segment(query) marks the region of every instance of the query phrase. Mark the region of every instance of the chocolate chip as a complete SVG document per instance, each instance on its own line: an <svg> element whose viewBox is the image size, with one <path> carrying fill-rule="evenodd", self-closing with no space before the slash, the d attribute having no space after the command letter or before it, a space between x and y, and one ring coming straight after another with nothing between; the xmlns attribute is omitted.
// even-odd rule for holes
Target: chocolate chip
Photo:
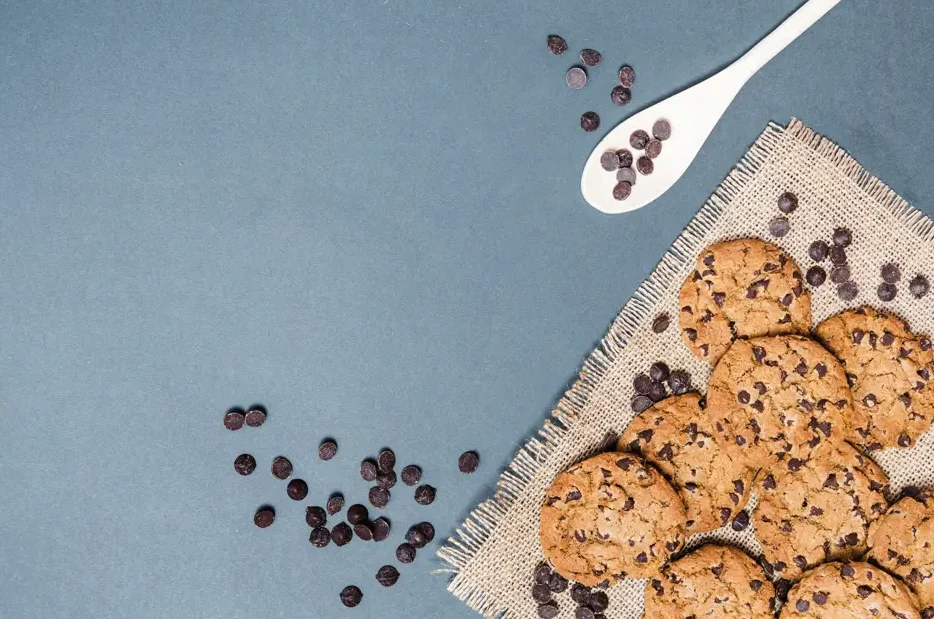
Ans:
<svg viewBox="0 0 934 619"><path fill-rule="evenodd" d="M885 346L889 346L894 343L894 335L886 330L881 339L881 344Z"/></svg>
<svg viewBox="0 0 934 619"><path fill-rule="evenodd" d="M308 506L306 509L306 516L305 514L306 523L311 527L320 527L326 524L327 519L327 515L324 509L319 506Z"/></svg>
<svg viewBox="0 0 934 619"><path fill-rule="evenodd" d="M773 476L769 473L764 479L762 483L763 488L771 490L776 488L776 483Z"/></svg>
<svg viewBox="0 0 934 619"><path fill-rule="evenodd" d="M690 388L691 382L689 373L683 370L675 370L670 372L668 383L673 394L678 395L686 393Z"/></svg>
<svg viewBox="0 0 934 619"><path fill-rule="evenodd" d="M912 442L909 435L905 433L901 433L898 438L897 441L898 446L905 448L910 446Z"/></svg>
<svg viewBox="0 0 934 619"><path fill-rule="evenodd" d="M631 90L628 88L617 84L611 91L611 101L614 106L623 106L628 104L631 100Z"/></svg>
<svg viewBox="0 0 934 619"><path fill-rule="evenodd" d="M339 547L343 546L350 542L353 536L352 528L345 522L340 522L331 529L331 540Z"/></svg>
<svg viewBox="0 0 934 619"><path fill-rule="evenodd" d="M587 79L587 73L582 67L573 67L566 73L566 82L569 87L573 89L581 89L586 85Z"/></svg>
<svg viewBox="0 0 934 619"><path fill-rule="evenodd" d="M548 589L555 593L561 593L567 590L568 586L568 579L555 571L548 579Z"/></svg>
<svg viewBox="0 0 934 619"><path fill-rule="evenodd" d="M634 161L632 153L627 149L621 149L616 151L616 153L619 159L619 167L623 169L631 167ZM617 180L621 181L628 180L624 178L619 178L617 173Z"/></svg>
<svg viewBox="0 0 934 619"><path fill-rule="evenodd" d="M602 58L600 53L595 50L591 49L583 49L580 53L581 60L586 66L591 67L597 66L601 61Z"/></svg>
<svg viewBox="0 0 934 619"><path fill-rule="evenodd" d="M299 501L303 500L306 498L308 491L307 483L301 479L294 479L287 485L287 494L292 500Z"/></svg>
<svg viewBox="0 0 934 619"><path fill-rule="evenodd" d="M786 217L779 216L772 219L768 227L770 234L779 238L783 237L790 232L790 224Z"/></svg>
<svg viewBox="0 0 934 619"><path fill-rule="evenodd" d="M625 182L618 182L614 187L612 191L612 195L615 200L620 201L627 199L631 195L632 187L631 183Z"/></svg>
<svg viewBox="0 0 934 619"><path fill-rule="evenodd" d="M272 476L278 479L287 479L292 476L292 464L289 459L279 455L275 460L272 461L272 467L270 467L272 471Z"/></svg>
<svg viewBox="0 0 934 619"><path fill-rule="evenodd" d="M582 129L587 132L594 132L599 128L600 120L598 114L592 111L588 111L581 115L580 124Z"/></svg>
<svg viewBox="0 0 934 619"><path fill-rule="evenodd" d="M576 609L574 614L575 619L595 619L595 613L589 607L585 606L581 606Z"/></svg>
<svg viewBox="0 0 934 619"><path fill-rule="evenodd" d="M742 531L746 529L749 525L750 519L749 515L747 511L743 510L738 513L733 519L731 526L734 531Z"/></svg>
<svg viewBox="0 0 934 619"><path fill-rule="evenodd" d="M895 285L890 283L881 283L877 290L877 295L880 300L884 302L892 301L895 298L897 293L897 289Z"/></svg>
<svg viewBox="0 0 934 619"><path fill-rule="evenodd" d="M909 290L911 294L917 298L921 298L927 294L929 290L929 283L926 277L919 274L914 277L909 283Z"/></svg>
<svg viewBox="0 0 934 619"><path fill-rule="evenodd" d="M358 504L354 504L348 508L347 515L347 520L352 526L368 520L368 510L364 505Z"/></svg>
<svg viewBox="0 0 934 619"><path fill-rule="evenodd" d="M847 262L847 257L846 252L843 246L835 245L830 249L829 255L830 259L833 264L838 265L843 264Z"/></svg>
<svg viewBox="0 0 934 619"><path fill-rule="evenodd" d="M244 476L250 475L256 469L256 462L253 456L249 454L241 454L235 459L234 464L235 471L241 475Z"/></svg>
<svg viewBox="0 0 934 619"><path fill-rule="evenodd" d="M328 461L335 457L338 451L338 445L332 440L326 440L319 445L318 454L319 460Z"/></svg>
<svg viewBox="0 0 934 619"><path fill-rule="evenodd" d="M576 583L571 586L570 597L576 603L580 605L584 605L588 603L591 589L579 583Z"/></svg>
<svg viewBox="0 0 934 619"><path fill-rule="evenodd" d="M388 489L378 486L373 486L368 493L368 498L371 504L375 507L381 509L386 507L390 499L390 493Z"/></svg>
<svg viewBox="0 0 934 619"><path fill-rule="evenodd" d="M807 270L805 278L808 284L814 287L817 287L823 284L826 280L827 275L825 270L821 267L816 265L811 267Z"/></svg>
<svg viewBox="0 0 934 619"><path fill-rule="evenodd" d="M798 612L806 612L809 608L810 605L808 601L800 599L796 602L795 607Z"/></svg>
<svg viewBox="0 0 934 619"><path fill-rule="evenodd" d="M636 168L640 174L645 175L649 175L653 173L654 169L654 164L650 158L646 156L640 156L636 163Z"/></svg>
<svg viewBox="0 0 934 619"><path fill-rule="evenodd" d="M377 572L376 579L379 584L385 587L393 586L397 581L400 575L397 569L391 565L383 565Z"/></svg>
<svg viewBox="0 0 934 619"><path fill-rule="evenodd" d="M396 473L393 470L385 471L380 470L377 474L376 482L379 487L388 490L395 486L397 479Z"/></svg>
<svg viewBox="0 0 934 619"><path fill-rule="evenodd" d="M669 317L667 313L661 313L656 316L653 321L652 325L652 329L654 333L659 334L663 332L668 329L669 323Z"/></svg>
<svg viewBox="0 0 934 619"><path fill-rule="evenodd" d="M648 374L638 374L632 381L632 385L638 394L647 395L652 389L652 383L654 382Z"/></svg>
<svg viewBox="0 0 934 619"><path fill-rule="evenodd" d="M615 151L606 151L601 155L600 162L603 169L607 171L616 171L619 167L619 157Z"/></svg>
<svg viewBox="0 0 934 619"><path fill-rule="evenodd" d="M829 252L829 246L824 240L816 240L809 245L808 252L809 257L816 262L822 262L827 256Z"/></svg>
<svg viewBox="0 0 934 619"><path fill-rule="evenodd" d="M362 602L363 595L360 589L355 586L347 586L340 592L340 600L344 606L350 608L358 606Z"/></svg>
<svg viewBox="0 0 934 619"><path fill-rule="evenodd" d="M427 542L429 543L434 540L435 534L435 529L433 525L429 522L421 522L414 526L418 527L421 530L425 537Z"/></svg>
<svg viewBox="0 0 934 619"><path fill-rule="evenodd" d="M553 619L559 615L559 609L555 601L553 601L546 604L539 605L537 608L537 614L542 619Z"/></svg>
<svg viewBox="0 0 934 619"><path fill-rule="evenodd" d="M852 232L847 228L842 227L834 229L832 239L834 246L845 247L850 245L852 241Z"/></svg>
<svg viewBox="0 0 934 619"><path fill-rule="evenodd" d="M310 543L317 548L324 548L330 543L331 539L329 531L321 525L311 530L309 538Z"/></svg>
<svg viewBox="0 0 934 619"><path fill-rule="evenodd" d="M848 533L844 538L846 545L851 546L856 546L859 542L859 538L857 533L853 532L854 533Z"/></svg>
<svg viewBox="0 0 934 619"><path fill-rule="evenodd" d="M648 142L645 149L646 154L649 158L654 159L660 155L662 151L662 142L657 139L653 139Z"/></svg>
<svg viewBox="0 0 934 619"><path fill-rule="evenodd" d="M653 382L649 390L648 397L654 402L659 402L667 397L667 392L665 386L662 382Z"/></svg>
<svg viewBox="0 0 934 619"><path fill-rule="evenodd" d="M366 459L361 462L360 469L360 474L363 479L368 482L372 482L376 480L378 468L376 462L371 459Z"/></svg>
<svg viewBox="0 0 934 619"><path fill-rule="evenodd" d="M838 285L837 292L839 298L845 301L851 301L855 299L858 293L858 289L855 283L848 281Z"/></svg>
<svg viewBox="0 0 934 619"><path fill-rule="evenodd" d="M618 78L620 85L628 88L632 88L635 78L635 73L632 67L628 65L623 65L618 71Z"/></svg>
<svg viewBox="0 0 934 619"><path fill-rule="evenodd" d="M551 569L546 563L542 562L535 569L533 573L533 578L536 583L541 584L548 584L550 578L553 573Z"/></svg>
<svg viewBox="0 0 934 619"><path fill-rule="evenodd" d="M415 547L406 542L399 545L396 550L396 556L397 560L404 564L412 563L415 559L417 553Z"/></svg>
<svg viewBox="0 0 934 619"><path fill-rule="evenodd" d="M664 381L668 378L670 371L667 365L663 362L655 362L650 368L649 375L652 381Z"/></svg>
<svg viewBox="0 0 934 619"><path fill-rule="evenodd" d="M653 124L652 133L655 138L659 140L664 141L670 138L672 133L670 122L664 119L660 119Z"/></svg>
<svg viewBox="0 0 934 619"><path fill-rule="evenodd" d="M836 284L841 284L850 281L851 274L848 265L841 265L832 268L830 274L830 281Z"/></svg>
<svg viewBox="0 0 934 619"><path fill-rule="evenodd" d="M531 594L534 601L540 604L546 603L552 600L553 595L547 584L537 584L532 587Z"/></svg>
<svg viewBox="0 0 934 619"><path fill-rule="evenodd" d="M400 477L405 485L412 486L417 485L420 480L422 472L419 466L413 465L408 465L402 469Z"/></svg>
<svg viewBox="0 0 934 619"><path fill-rule="evenodd" d="M587 604L593 612L603 612L609 607L609 599L606 593L602 591L592 591L589 596Z"/></svg>
<svg viewBox="0 0 934 619"><path fill-rule="evenodd" d="M435 499L436 493L436 489L429 485L422 485L415 489L415 501L421 505L430 505Z"/></svg>
<svg viewBox="0 0 934 619"><path fill-rule="evenodd" d="M631 409L637 414L646 410L652 406L653 402L651 398L645 395L637 394L631 399Z"/></svg>
<svg viewBox="0 0 934 619"><path fill-rule="evenodd" d="M828 597L826 593L819 591L813 594L812 600L819 605L823 606L827 601Z"/></svg>
<svg viewBox="0 0 934 619"><path fill-rule="evenodd" d="M632 147L637 150L644 150L650 140L650 136L644 130L638 129L632 133L629 139L629 142Z"/></svg>
<svg viewBox="0 0 934 619"><path fill-rule="evenodd" d="M562 55L567 52L568 47L566 42L560 35L548 35L547 40L547 45L548 51L555 55Z"/></svg>
<svg viewBox="0 0 934 619"><path fill-rule="evenodd" d="M884 282L891 284L897 283L901 277L901 273L897 264L893 263L887 263L881 267L880 273Z"/></svg>
<svg viewBox="0 0 934 619"><path fill-rule="evenodd" d="M393 471L396 461L395 453L390 449L384 449L380 451L377 460L378 470L386 472Z"/></svg>
<svg viewBox="0 0 934 619"><path fill-rule="evenodd" d="M864 599L870 596L873 592L872 587L865 585L859 585L857 588L857 592L860 597Z"/></svg>
<svg viewBox="0 0 934 619"><path fill-rule="evenodd" d="M371 541L373 537L373 532L371 527L367 522L363 522L356 524L353 528L354 534L360 539L364 541Z"/></svg>
<svg viewBox="0 0 934 619"><path fill-rule="evenodd" d="M855 570L849 563L845 563L841 568L841 577L846 578L852 578L855 574Z"/></svg>
<svg viewBox="0 0 934 619"><path fill-rule="evenodd" d="M798 206L798 200L796 194L789 192L785 192L778 197L778 208L782 213L789 214L796 210Z"/></svg>
<svg viewBox="0 0 934 619"><path fill-rule="evenodd" d="M245 414L244 420L247 426L256 428L263 425L266 420L266 410L260 407L253 407Z"/></svg>
<svg viewBox="0 0 934 619"><path fill-rule="evenodd" d="M416 548L423 548L428 542L426 535L417 525L413 525L406 533L405 540Z"/></svg>
<svg viewBox="0 0 934 619"><path fill-rule="evenodd" d="M266 506L257 510L254 516L254 524L260 528L266 528L272 525L275 519L275 512L272 507Z"/></svg>
<svg viewBox="0 0 934 619"><path fill-rule="evenodd" d="M342 510L344 505L344 499L343 495L339 493L334 493L328 500L326 504L328 514L332 515L336 514Z"/></svg>
<svg viewBox="0 0 934 619"><path fill-rule="evenodd" d="M224 427L229 430L234 431L241 429L244 424L244 416L243 412L237 409L232 409L226 413L223 420Z"/></svg>

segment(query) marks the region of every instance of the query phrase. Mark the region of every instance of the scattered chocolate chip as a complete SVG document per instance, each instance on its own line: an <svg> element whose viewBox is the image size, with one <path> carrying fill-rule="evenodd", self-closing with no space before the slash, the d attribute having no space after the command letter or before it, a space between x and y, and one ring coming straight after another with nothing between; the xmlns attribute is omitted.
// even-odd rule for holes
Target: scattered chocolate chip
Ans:
<svg viewBox="0 0 934 619"><path fill-rule="evenodd" d="M275 519L275 512L272 507L266 506L257 510L254 516L254 524L260 528L266 528L272 525Z"/></svg>
<svg viewBox="0 0 934 619"><path fill-rule="evenodd" d="M258 427L263 425L266 420L266 410L260 407L252 407L246 414L244 418L246 425L250 427Z"/></svg>
<svg viewBox="0 0 934 619"><path fill-rule="evenodd" d="M848 281L838 285L837 293L839 298L845 301L851 301L855 299L858 293L858 289L855 283Z"/></svg>
<svg viewBox="0 0 934 619"><path fill-rule="evenodd" d="M345 607L352 608L357 606L362 602L363 595L360 589L355 586L347 586L340 592L340 600Z"/></svg>
<svg viewBox="0 0 934 619"><path fill-rule="evenodd" d="M668 383L673 394L678 395L686 393L690 388L690 375L685 370L675 370L670 372Z"/></svg>
<svg viewBox="0 0 934 619"><path fill-rule="evenodd" d="M672 133L670 122L664 119L660 119L653 124L652 133L655 138L659 140L664 141L670 138Z"/></svg>
<svg viewBox="0 0 934 619"><path fill-rule="evenodd" d="M371 527L374 541L379 542L383 541L388 538L391 529L389 521L384 517L380 517L372 522Z"/></svg>
<svg viewBox="0 0 934 619"><path fill-rule="evenodd" d="M830 274L830 281L836 284L841 284L850 280L851 274L849 267L846 264L832 267Z"/></svg>
<svg viewBox="0 0 934 619"><path fill-rule="evenodd" d="M388 489L378 486L373 486L368 493L368 497L371 504L375 507L381 509L386 507L390 499L390 493Z"/></svg>
<svg viewBox="0 0 934 619"><path fill-rule="evenodd" d="M583 130L587 132L592 132L598 130L600 123L600 118L595 112L589 111L582 114L580 123Z"/></svg>
<svg viewBox="0 0 934 619"><path fill-rule="evenodd" d="M306 498L308 491L307 483L301 479L294 479L287 485L287 494L292 500L299 501L303 500Z"/></svg>
<svg viewBox="0 0 934 619"><path fill-rule="evenodd" d="M650 139L648 133L640 129L632 133L629 139L630 145L637 150L644 150L646 147Z"/></svg>
<svg viewBox="0 0 934 619"><path fill-rule="evenodd" d="M826 280L827 275L825 270L821 267L816 265L809 268L806 274L805 278L808 284L814 287L820 287Z"/></svg>
<svg viewBox="0 0 934 619"><path fill-rule="evenodd" d="M586 66L591 67L597 66L601 61L602 58L600 53L595 50L591 49L583 49L580 53L581 60Z"/></svg>
<svg viewBox="0 0 934 619"><path fill-rule="evenodd" d="M794 193L786 192L779 196L778 201L778 208L782 213L789 214L796 210L798 206L798 198Z"/></svg>
<svg viewBox="0 0 934 619"><path fill-rule="evenodd" d="M320 444L318 450L318 455L321 460L328 461L336 456L338 449L337 443L331 440L327 440Z"/></svg>
<svg viewBox="0 0 934 619"><path fill-rule="evenodd" d="M226 413L223 420L224 427L229 430L234 431L241 429L245 420L243 412L238 409L232 409Z"/></svg>
<svg viewBox="0 0 934 619"><path fill-rule="evenodd" d="M418 525L412 525L406 533L405 537L406 541L416 548L423 548L428 542L427 537Z"/></svg>
<svg viewBox="0 0 934 619"><path fill-rule="evenodd" d="M293 469L291 462L286 457L279 456L274 459L271 466L272 475L278 479L282 480L286 480L292 475Z"/></svg>
<svg viewBox="0 0 934 619"><path fill-rule="evenodd" d="M253 456L249 454L241 454L234 460L234 467L237 473L243 476L247 476L254 472L256 466L256 462Z"/></svg>
<svg viewBox="0 0 934 619"><path fill-rule="evenodd" d="M393 565L383 565L377 572L376 579L379 584L385 587L393 586L397 581L399 577L399 572Z"/></svg>
<svg viewBox="0 0 934 619"><path fill-rule="evenodd" d="M422 472L419 466L413 465L408 465L401 470L401 478L404 484L410 486L416 486L420 480Z"/></svg>
<svg viewBox="0 0 934 619"><path fill-rule="evenodd" d="M637 176L635 171L630 167L620 167L616 172L616 178L618 182L626 182L633 186L636 182Z"/></svg>
<svg viewBox="0 0 934 619"><path fill-rule="evenodd" d="M627 182L618 182L614 187L612 191L612 195L615 200L620 201L627 199L630 195L632 190L632 185Z"/></svg>
<svg viewBox="0 0 934 619"><path fill-rule="evenodd" d="M350 542L353 536L353 532L350 526L345 522L340 522L331 529L331 536L332 540L338 547L343 546Z"/></svg>
<svg viewBox="0 0 934 619"><path fill-rule="evenodd" d="M580 67L573 67L566 73L566 82L569 87L573 89L581 89L586 85L587 79L587 75L584 69Z"/></svg>
<svg viewBox="0 0 934 619"><path fill-rule="evenodd" d="M664 381L668 379L670 371L666 363L660 361L655 363L650 367L649 376L653 382Z"/></svg>
<svg viewBox="0 0 934 619"><path fill-rule="evenodd" d="M347 515L347 520L352 526L368 520L368 510L364 505L358 504L354 504L348 508Z"/></svg>
<svg viewBox="0 0 934 619"><path fill-rule="evenodd" d="M362 522L354 525L353 530L356 537L364 541L371 541L373 538L373 532L371 527L367 522Z"/></svg>
<svg viewBox="0 0 934 619"><path fill-rule="evenodd" d="M611 150L605 152L601 155L600 162L602 168L607 171L616 171L619 167L619 157L616 152Z"/></svg>
<svg viewBox="0 0 934 619"><path fill-rule="evenodd" d="M895 285L890 283L881 283L877 290L877 295L880 300L884 302L892 301L896 297L897 289Z"/></svg>
<svg viewBox="0 0 934 619"><path fill-rule="evenodd" d="M395 453L389 449L383 449L379 454L377 460L378 470L381 471L388 472L393 470L396 462Z"/></svg>
<svg viewBox="0 0 934 619"><path fill-rule="evenodd" d="M926 277L919 274L914 277L909 283L909 290L912 295L917 298L921 298L927 294L929 290L929 283Z"/></svg>
<svg viewBox="0 0 934 619"><path fill-rule="evenodd" d="M842 227L834 229L832 239L834 246L845 247L850 245L852 241L852 232L847 228Z"/></svg>
<svg viewBox="0 0 934 619"><path fill-rule="evenodd" d="M660 382L653 382L647 395L654 402L659 402L667 397L667 392L664 383Z"/></svg>
<svg viewBox="0 0 934 619"><path fill-rule="evenodd" d="M540 604L543 604L551 601L553 596L552 592L546 584L537 584L532 587L531 594L534 601Z"/></svg>
<svg viewBox="0 0 934 619"><path fill-rule="evenodd" d="M461 473L468 474L475 472L479 465L479 455L474 451L467 451L460 456L458 460L458 468Z"/></svg>
<svg viewBox="0 0 934 619"><path fill-rule="evenodd" d="M631 399L631 409L638 414L650 408L653 404L652 399L645 395L637 394Z"/></svg>
<svg viewBox="0 0 934 619"><path fill-rule="evenodd" d="M771 220L768 227L770 234L779 238L783 237L790 232L790 224L786 217L779 216Z"/></svg>
<svg viewBox="0 0 934 619"><path fill-rule="evenodd" d="M546 604L539 605L536 612L541 619L554 619L559 613L559 609L555 601L553 601Z"/></svg>
<svg viewBox="0 0 934 619"><path fill-rule="evenodd" d="M652 174L654 170L654 164L651 158L647 156L640 156L636 163L636 168L639 173L646 176Z"/></svg>
<svg viewBox="0 0 934 619"><path fill-rule="evenodd" d="M646 154L649 158L654 159L660 155L662 151L662 142L657 139L652 139L646 146Z"/></svg>
<svg viewBox="0 0 934 619"><path fill-rule="evenodd" d="M566 42L560 35L549 35L547 38L547 45L548 51L555 55L562 55L567 52L568 47Z"/></svg>
<svg viewBox="0 0 934 619"><path fill-rule="evenodd" d="M397 560L404 564L412 563L415 559L417 553L415 547L406 542L399 545L396 550L396 556Z"/></svg>
<svg viewBox="0 0 934 619"><path fill-rule="evenodd" d="M632 88L635 78L635 73L632 67L628 65L623 65L618 72L619 84L627 88Z"/></svg>
<svg viewBox="0 0 934 619"><path fill-rule="evenodd" d="M328 514L332 515L336 514L342 510L344 505L344 499L343 495L339 493L334 493L328 500L326 504Z"/></svg>
<svg viewBox="0 0 934 619"><path fill-rule="evenodd" d="M846 250L840 245L835 245L830 248L830 261L836 264L846 264Z"/></svg>
<svg viewBox="0 0 934 619"><path fill-rule="evenodd" d="M880 273L884 282L891 284L897 283L901 277L901 273L897 264L893 263L887 263L881 267Z"/></svg>
<svg viewBox="0 0 934 619"><path fill-rule="evenodd" d="M733 530L738 531L742 531L746 529L749 525L750 519L749 515L747 511L743 510L738 513L733 519L731 526Z"/></svg>
<svg viewBox="0 0 934 619"><path fill-rule="evenodd" d="M377 474L376 482L379 487L388 490L395 486L397 479L396 473L392 470L386 471L379 470Z"/></svg>
<svg viewBox="0 0 934 619"><path fill-rule="evenodd" d="M556 573L552 573L547 584L549 590L555 593L560 593L566 591L569 585L569 581L559 574L555 572Z"/></svg>
<svg viewBox="0 0 934 619"><path fill-rule="evenodd" d="M415 489L415 501L421 505L429 505L434 501L436 494L436 489L429 485L422 485Z"/></svg>
<svg viewBox="0 0 934 619"><path fill-rule="evenodd" d="M611 102L616 106L623 106L628 104L631 100L631 90L628 88L617 84L611 91Z"/></svg>
<svg viewBox="0 0 934 619"><path fill-rule="evenodd" d="M659 313L653 320L652 329L654 333L659 334L665 331L668 327L670 323L669 317L667 313Z"/></svg>
<svg viewBox="0 0 934 619"><path fill-rule="evenodd" d="M372 482L376 480L377 474L377 463L371 459L366 459L361 462L360 469L360 475L365 481Z"/></svg>
<svg viewBox="0 0 934 619"><path fill-rule="evenodd" d="M585 606L581 606L576 609L575 614L575 619L595 619L595 613L589 607Z"/></svg>
<svg viewBox="0 0 934 619"><path fill-rule="evenodd" d="M434 540L435 534L435 527L428 521L419 523L415 526L419 528L425 536L427 542L429 543Z"/></svg>
<svg viewBox="0 0 934 619"><path fill-rule="evenodd" d="M327 515L324 509L319 506L308 506L306 509L306 517L305 515L306 523L311 527L320 527L326 524L327 519Z"/></svg>
<svg viewBox="0 0 934 619"><path fill-rule="evenodd" d="M317 548L324 548L330 543L331 539L329 531L321 525L311 530L309 538L310 543Z"/></svg>
<svg viewBox="0 0 934 619"><path fill-rule="evenodd" d="M816 240L810 244L808 251L809 257L816 262L822 262L828 255L830 247L824 240Z"/></svg>
<svg viewBox="0 0 934 619"><path fill-rule="evenodd" d="M587 604L594 612L603 612L609 607L609 599L606 593L602 591L591 591Z"/></svg>

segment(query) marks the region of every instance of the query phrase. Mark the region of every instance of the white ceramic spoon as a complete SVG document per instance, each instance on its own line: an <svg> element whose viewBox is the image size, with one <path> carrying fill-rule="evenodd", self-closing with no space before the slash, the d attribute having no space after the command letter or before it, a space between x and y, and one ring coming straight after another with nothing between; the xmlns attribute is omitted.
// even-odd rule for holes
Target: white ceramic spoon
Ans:
<svg viewBox="0 0 934 619"><path fill-rule="evenodd" d="M837 4L841 0L809 0L793 14L733 64L711 77L632 116L610 131L597 146L587 160L581 177L581 191L588 204L603 212L613 214L635 210L649 204L668 190L685 172L717 123L742 86L763 66ZM623 200L615 200L612 194L617 181L615 173L602 169L600 158L606 150L630 149L636 159L644 153L631 147L629 140L631 134L639 128L651 133L653 123L663 118L671 124L673 135L663 143L662 153L654 161L654 172L648 176L639 174L629 197Z"/></svg>

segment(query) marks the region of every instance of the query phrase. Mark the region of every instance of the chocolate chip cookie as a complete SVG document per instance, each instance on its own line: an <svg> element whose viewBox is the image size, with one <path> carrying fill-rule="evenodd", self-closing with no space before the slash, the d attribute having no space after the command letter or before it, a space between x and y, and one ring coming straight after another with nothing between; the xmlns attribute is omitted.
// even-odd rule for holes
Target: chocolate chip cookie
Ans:
<svg viewBox="0 0 934 619"><path fill-rule="evenodd" d="M921 619L912 595L904 585L883 571L867 563L841 563L835 562L822 565L806 574L789 592L787 601L782 610L779 619L900 619Z"/></svg>
<svg viewBox="0 0 934 619"><path fill-rule="evenodd" d="M682 340L700 358L716 363L736 338L772 335L807 333L811 323L811 300L798 265L779 247L758 239L748 238L717 243L704 250L697 259L696 268L681 287L679 303Z"/></svg>
<svg viewBox="0 0 934 619"><path fill-rule="evenodd" d="M822 442L842 439L848 435L852 413L851 396L842 366L830 353L814 340L792 335L739 340L725 353L711 375L707 397L708 407L714 417L717 432L743 449L750 467L759 468L790 458L804 459Z"/></svg>
<svg viewBox="0 0 934 619"><path fill-rule="evenodd" d="M841 360L852 390L855 415L852 441L862 444L871 450L887 447L908 447L931 426L934 415L934 354L930 337L913 335L906 322L897 317L866 306L841 313L822 322L817 328L817 337Z"/></svg>
<svg viewBox="0 0 934 619"><path fill-rule="evenodd" d="M763 547L765 557L779 577L794 580L808 569L824 561L858 558L865 552L868 530L871 523L882 516L886 508L885 494L888 478L878 465L845 442L823 443L808 460L790 459L761 472L755 483L759 502L754 515L757 536Z"/></svg>
<svg viewBox="0 0 934 619"><path fill-rule="evenodd" d="M635 417L618 441L618 449L635 451L660 470L680 495L687 509L687 531L688 535L710 531L726 524L746 505L753 477L736 443L722 442L715 431L713 421L707 410L701 407L699 394L690 393L665 399Z"/></svg>
<svg viewBox="0 0 934 619"><path fill-rule="evenodd" d="M740 550L726 546L706 545L663 568L661 577L650 579L645 588L645 611L642 619L684 619L706 617L722 619L770 619L774 616L771 610L774 587L756 563Z"/></svg>
<svg viewBox="0 0 934 619"><path fill-rule="evenodd" d="M906 497L890 507L883 517L873 523L869 531L868 543L870 548L867 558L901 578L917 596L923 619L934 619L934 495L922 493L914 497Z"/></svg>
<svg viewBox="0 0 934 619"><path fill-rule="evenodd" d="M659 472L633 453L611 453L594 456L561 473L545 491L545 499L541 508L540 539L545 556L560 575L590 587L606 582L609 586L626 577L641 578L656 576L671 554L682 547L685 536L685 510L681 499Z"/></svg>

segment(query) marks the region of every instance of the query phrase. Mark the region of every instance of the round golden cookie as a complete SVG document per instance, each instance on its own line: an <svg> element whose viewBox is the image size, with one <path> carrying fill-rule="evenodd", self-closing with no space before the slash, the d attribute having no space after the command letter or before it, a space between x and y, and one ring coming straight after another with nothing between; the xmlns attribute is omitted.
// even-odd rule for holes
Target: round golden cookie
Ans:
<svg viewBox="0 0 934 619"><path fill-rule="evenodd" d="M921 619L910 590L901 583L882 570L864 562L844 563L835 562L825 564L807 573L789 592L787 600L778 619Z"/></svg>
<svg viewBox="0 0 934 619"><path fill-rule="evenodd" d="M717 243L704 250L697 259L696 268L681 287L679 300L682 341L700 358L715 364L736 338L799 333L808 333L811 323L811 299L797 264L779 247L758 239L748 238Z"/></svg>
<svg viewBox="0 0 934 619"><path fill-rule="evenodd" d="M774 587L756 563L742 551L726 546L706 545L665 567L660 578L653 578L646 585L644 619L688 619L695 618L740 619L772 619L774 615L771 610L774 596Z"/></svg>
<svg viewBox="0 0 934 619"><path fill-rule="evenodd" d="M867 558L901 578L917 596L923 619L934 619L934 495L922 493L914 497L906 497L890 507L884 516L871 525L868 538L869 551Z"/></svg>
<svg viewBox="0 0 934 619"><path fill-rule="evenodd" d="M934 353L929 337L914 335L900 318L866 307L841 313L822 322L816 329L818 338L841 360L852 389L855 415L852 440L871 450L887 447L908 447L929 428L934 420Z"/></svg>
<svg viewBox="0 0 934 619"><path fill-rule="evenodd" d="M694 392L665 399L635 417L619 439L617 448L621 451L629 449L640 454L663 473L680 495L687 509L687 535L711 531L726 524L746 505L752 483L752 474L735 444L728 442L724 444L718 438L708 411L700 406L700 396Z"/></svg>
<svg viewBox="0 0 934 619"><path fill-rule="evenodd" d="M723 356L711 375L707 396L708 408L714 416L717 431L743 449L750 467L759 468L790 458L805 459L817 445L830 440L843 440L849 433L852 414L852 403L843 368L833 356L818 343L805 337L791 335L738 340Z"/></svg>
<svg viewBox="0 0 934 619"><path fill-rule="evenodd" d="M627 453L603 453L577 464L559 475L547 489L541 510L540 539L545 556L560 575L588 586L597 586L605 581L611 585L624 577L642 578L654 576L674 552L682 547L685 536L685 509L677 494L659 472L636 455Z"/></svg>
<svg viewBox="0 0 934 619"><path fill-rule="evenodd" d="M762 545L765 559L770 563L776 575L792 580L819 563L830 560L850 560L862 556L867 547L866 542L870 524L882 516L886 508L885 493L889 479L878 465L845 442L822 444L807 461L789 460L760 473L756 489L759 501L754 517L757 537Z"/></svg>

